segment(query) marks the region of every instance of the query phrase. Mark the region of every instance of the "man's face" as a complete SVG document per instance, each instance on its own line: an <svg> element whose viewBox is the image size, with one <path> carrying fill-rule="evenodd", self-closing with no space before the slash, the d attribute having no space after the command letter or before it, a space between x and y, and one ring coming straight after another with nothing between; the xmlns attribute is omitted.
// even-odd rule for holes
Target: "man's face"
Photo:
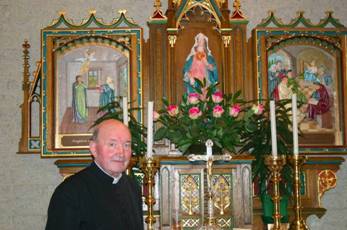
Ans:
<svg viewBox="0 0 347 230"><path fill-rule="evenodd" d="M94 158L98 165L104 169L108 173L113 176L117 176L126 170L131 157L131 136L129 131L127 127L120 122L113 120L109 120L102 123L99 127L98 137L96 141L91 141L90 145L90 149Z"/></svg>

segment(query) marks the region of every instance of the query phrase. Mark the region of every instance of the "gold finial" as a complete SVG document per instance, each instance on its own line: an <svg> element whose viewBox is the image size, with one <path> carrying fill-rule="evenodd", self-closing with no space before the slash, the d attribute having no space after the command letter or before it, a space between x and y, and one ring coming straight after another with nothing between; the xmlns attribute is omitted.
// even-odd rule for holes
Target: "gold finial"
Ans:
<svg viewBox="0 0 347 230"><path fill-rule="evenodd" d="M154 5L155 9L150 18L151 22L153 20L162 20L167 19L165 15L163 13L161 9L161 1L159 0L155 0L154 3Z"/></svg>
<svg viewBox="0 0 347 230"><path fill-rule="evenodd" d="M65 16L66 12L62 10L63 11L59 11L59 15L61 16Z"/></svg>
<svg viewBox="0 0 347 230"><path fill-rule="evenodd" d="M23 45L21 46L25 49L29 49L30 48L30 44L29 44L27 39L25 39Z"/></svg>
<svg viewBox="0 0 347 230"><path fill-rule="evenodd" d="M233 9L234 7L233 12L231 18L233 20L245 20L246 18L243 14L242 10L241 9L241 4L240 0L234 0L233 5Z"/></svg>
<svg viewBox="0 0 347 230"><path fill-rule="evenodd" d="M229 35L224 35L223 34L222 39L224 43L224 47L227 48L230 44L231 40L231 36Z"/></svg>
<svg viewBox="0 0 347 230"><path fill-rule="evenodd" d="M161 5L161 1L159 0L155 0L154 5L154 7L157 9L161 9L159 8L163 5Z"/></svg>
<svg viewBox="0 0 347 230"><path fill-rule="evenodd" d="M120 14L124 14L125 15L127 11L126 9L122 9L117 12Z"/></svg>
<svg viewBox="0 0 347 230"><path fill-rule="evenodd" d="M234 10L240 10L241 5L240 0L235 0L233 4Z"/></svg>
<svg viewBox="0 0 347 230"><path fill-rule="evenodd" d="M169 35L168 37L169 43L171 48L173 48L176 42L177 38L177 36L175 35Z"/></svg>
<svg viewBox="0 0 347 230"><path fill-rule="evenodd" d="M95 9L91 9L90 11L89 9L89 14L94 15L96 14L96 10Z"/></svg>

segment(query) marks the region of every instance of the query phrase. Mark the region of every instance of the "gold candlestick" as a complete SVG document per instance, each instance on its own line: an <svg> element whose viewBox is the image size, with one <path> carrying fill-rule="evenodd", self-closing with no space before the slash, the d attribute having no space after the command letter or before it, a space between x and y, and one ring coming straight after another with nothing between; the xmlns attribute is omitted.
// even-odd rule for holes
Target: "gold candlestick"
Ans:
<svg viewBox="0 0 347 230"><path fill-rule="evenodd" d="M302 211L301 200L300 187L301 183L300 182L300 174L303 163L306 161L305 157L299 157L298 155L294 155L294 157L290 157L289 160L292 166L293 166L294 174L294 198L293 196L294 202L294 207L293 207L295 215L295 219L291 222L289 230L307 230L309 229L306 224L303 218L302 217Z"/></svg>
<svg viewBox="0 0 347 230"><path fill-rule="evenodd" d="M265 163L270 170L272 175L271 179L273 183L273 189L274 195L273 193L272 198L274 205L274 212L273 216L274 220L274 224L272 228L272 230L280 230L281 219L280 208L280 199L281 197L279 189L279 183L281 179L281 171L286 162L286 158L282 156L283 157L279 157L275 158L271 155L265 158Z"/></svg>
<svg viewBox="0 0 347 230"><path fill-rule="evenodd" d="M150 230L154 229L153 225L156 221L154 216L153 213L153 207L155 203L155 199L153 195L153 188L155 184L155 175L159 167L159 162L157 158L153 157L143 157L140 162L141 168L145 175L144 179L144 183L147 187L148 189L148 193L146 197L145 202L148 208L148 214L145 220L147 224L147 229Z"/></svg>

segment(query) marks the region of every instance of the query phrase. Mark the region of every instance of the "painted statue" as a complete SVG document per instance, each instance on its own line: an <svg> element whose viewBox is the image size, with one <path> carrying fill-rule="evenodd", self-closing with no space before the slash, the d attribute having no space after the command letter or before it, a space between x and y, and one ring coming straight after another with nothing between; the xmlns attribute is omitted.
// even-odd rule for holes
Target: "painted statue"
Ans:
<svg viewBox="0 0 347 230"><path fill-rule="evenodd" d="M212 55L211 51L208 46L208 37L201 33L200 33L195 36L195 42L186 60L185 64L183 68L184 82L185 88L186 86L187 93L195 92L194 88L200 87L196 81L197 80L203 83L206 80L206 87L218 81L218 73L216 63L214 58Z"/></svg>
<svg viewBox="0 0 347 230"><path fill-rule="evenodd" d="M73 118L73 122L76 123L83 123L87 122L88 117L87 98L87 87L84 83L81 75L77 75L76 78L75 83L74 81L72 89L73 91L72 104Z"/></svg>

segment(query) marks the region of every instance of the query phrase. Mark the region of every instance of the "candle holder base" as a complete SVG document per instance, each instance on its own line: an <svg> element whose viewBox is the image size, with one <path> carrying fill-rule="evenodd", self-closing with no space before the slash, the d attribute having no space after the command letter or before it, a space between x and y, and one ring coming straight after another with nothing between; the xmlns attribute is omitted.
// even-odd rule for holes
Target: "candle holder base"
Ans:
<svg viewBox="0 0 347 230"><path fill-rule="evenodd" d="M309 230L303 218L302 217L302 212L301 197L300 188L301 186L300 175L302 168L302 166L306 160L306 157L295 155L291 157L289 157L289 161L293 168L294 178L294 189L293 200L294 202L293 209L295 216L293 222L291 222L289 230Z"/></svg>
<svg viewBox="0 0 347 230"><path fill-rule="evenodd" d="M289 230L309 230L309 229L306 224L304 220L300 220L292 222L289 228Z"/></svg>
<svg viewBox="0 0 347 230"><path fill-rule="evenodd" d="M279 189L279 185L281 178L281 171L283 167L286 163L286 158L283 156L279 157L275 157L271 155L270 155L265 158L265 164L269 169L271 173L271 179L274 185L273 188L274 189L272 198L274 205L274 212L273 214L274 224L271 230L281 230L281 222L280 205L280 201L281 197Z"/></svg>
<svg viewBox="0 0 347 230"><path fill-rule="evenodd" d="M153 157L143 157L140 161L140 166L145 175L144 179L144 183L147 187L148 189L148 193L146 197L145 202L148 207L148 214L145 220L147 224L147 229L150 230L154 229L153 226L156 221L156 220L153 213L153 207L155 203L155 198L153 194L153 188L155 184L155 175L159 168L159 161L157 158Z"/></svg>

